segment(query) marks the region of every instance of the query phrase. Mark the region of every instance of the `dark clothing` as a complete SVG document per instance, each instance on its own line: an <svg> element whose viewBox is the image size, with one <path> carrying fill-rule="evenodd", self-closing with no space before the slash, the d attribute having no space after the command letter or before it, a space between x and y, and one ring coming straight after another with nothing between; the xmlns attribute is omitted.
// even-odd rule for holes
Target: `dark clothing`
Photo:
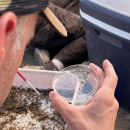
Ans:
<svg viewBox="0 0 130 130"><path fill-rule="evenodd" d="M79 16L71 12L54 5L50 3L49 6L49 7L51 10L63 24L67 30L68 34L68 36L69 37L65 38L56 33L45 20L44 18L40 17L37 24L36 28L36 32L35 36L33 40L33 42L38 43L35 45L43 45L44 48L50 48L62 45L67 44L71 41L84 34L84 28L81 20Z"/></svg>
<svg viewBox="0 0 130 130"><path fill-rule="evenodd" d="M65 67L70 65L82 63L82 62L87 60L87 50L85 41L85 37L80 37L78 38L67 45L58 53L59 54L54 57L59 60L63 63Z"/></svg>
<svg viewBox="0 0 130 130"><path fill-rule="evenodd" d="M58 6L69 11L79 15L79 0L50 0L50 2L57 6Z"/></svg>
<svg viewBox="0 0 130 130"><path fill-rule="evenodd" d="M48 25L44 18L40 17L37 24L36 29L36 33L34 38L32 42L35 47L40 47L46 49L50 49L60 47L58 46L64 47L54 58L58 59L66 66L82 62L85 60L87 60L87 51L86 42L84 36L84 29L83 24L81 20L79 15L77 15L79 11L79 0L50 0L51 4L50 2L49 7L51 10L63 24L65 27L68 33L68 35L67 37L63 37L61 36L51 28L49 24Z"/></svg>

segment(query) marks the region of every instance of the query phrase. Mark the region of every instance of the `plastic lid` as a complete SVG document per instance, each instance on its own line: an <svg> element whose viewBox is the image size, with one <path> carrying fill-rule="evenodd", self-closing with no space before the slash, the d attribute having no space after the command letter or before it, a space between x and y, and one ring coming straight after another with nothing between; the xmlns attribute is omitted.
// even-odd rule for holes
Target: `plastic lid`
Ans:
<svg viewBox="0 0 130 130"><path fill-rule="evenodd" d="M130 17L130 1L128 0L123 1L125 0L111 0L113 1L107 0L88 0L95 3L99 5L114 11L116 12Z"/></svg>

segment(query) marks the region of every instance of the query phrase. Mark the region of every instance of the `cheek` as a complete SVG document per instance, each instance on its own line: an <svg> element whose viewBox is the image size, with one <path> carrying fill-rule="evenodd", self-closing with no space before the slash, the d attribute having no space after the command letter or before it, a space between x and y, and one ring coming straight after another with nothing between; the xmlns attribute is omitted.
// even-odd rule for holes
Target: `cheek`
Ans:
<svg viewBox="0 0 130 130"><path fill-rule="evenodd" d="M35 30L31 28L28 27L25 31L24 38L23 36L23 41L24 45L23 43L24 47L25 47L33 37L34 36L34 32Z"/></svg>
<svg viewBox="0 0 130 130"><path fill-rule="evenodd" d="M32 20L32 22L28 22L26 28L24 37L23 41L24 39L24 43L26 43L25 45L25 47L34 36L35 32L35 28L37 20L35 19L36 20Z"/></svg>
<svg viewBox="0 0 130 130"><path fill-rule="evenodd" d="M28 24L28 29L26 30L26 34L29 38L30 40L34 35L35 29L35 25L33 24L29 25Z"/></svg>

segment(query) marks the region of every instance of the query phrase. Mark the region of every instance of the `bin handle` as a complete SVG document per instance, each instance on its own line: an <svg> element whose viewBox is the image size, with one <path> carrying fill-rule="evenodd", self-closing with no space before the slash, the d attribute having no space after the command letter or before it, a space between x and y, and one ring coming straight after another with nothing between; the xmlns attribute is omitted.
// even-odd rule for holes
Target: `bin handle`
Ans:
<svg viewBox="0 0 130 130"><path fill-rule="evenodd" d="M98 34L100 38L118 47L118 48L122 48L128 51L130 51L130 43L125 42L121 42L121 41L110 36L102 32L100 32L96 29L94 30L99 33L96 34Z"/></svg>
<svg viewBox="0 0 130 130"><path fill-rule="evenodd" d="M120 48L122 48L122 42L117 39L114 38L109 36L110 35L108 35L104 33L100 32L99 35L100 38L116 46ZM98 31L97 29L96 31Z"/></svg>

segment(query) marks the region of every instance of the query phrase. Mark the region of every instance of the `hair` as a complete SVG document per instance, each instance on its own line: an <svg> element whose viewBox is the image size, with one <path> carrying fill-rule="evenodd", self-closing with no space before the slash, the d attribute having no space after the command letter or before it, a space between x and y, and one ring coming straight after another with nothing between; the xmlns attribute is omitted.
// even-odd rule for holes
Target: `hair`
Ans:
<svg viewBox="0 0 130 130"><path fill-rule="evenodd" d="M17 25L13 33L12 34L13 43L12 45L12 49L15 53L16 49L18 51L21 49L23 40L22 40L25 33L26 28L26 24L28 17L28 15L23 15L25 16L19 16L17 17L18 21L17 20Z"/></svg>

